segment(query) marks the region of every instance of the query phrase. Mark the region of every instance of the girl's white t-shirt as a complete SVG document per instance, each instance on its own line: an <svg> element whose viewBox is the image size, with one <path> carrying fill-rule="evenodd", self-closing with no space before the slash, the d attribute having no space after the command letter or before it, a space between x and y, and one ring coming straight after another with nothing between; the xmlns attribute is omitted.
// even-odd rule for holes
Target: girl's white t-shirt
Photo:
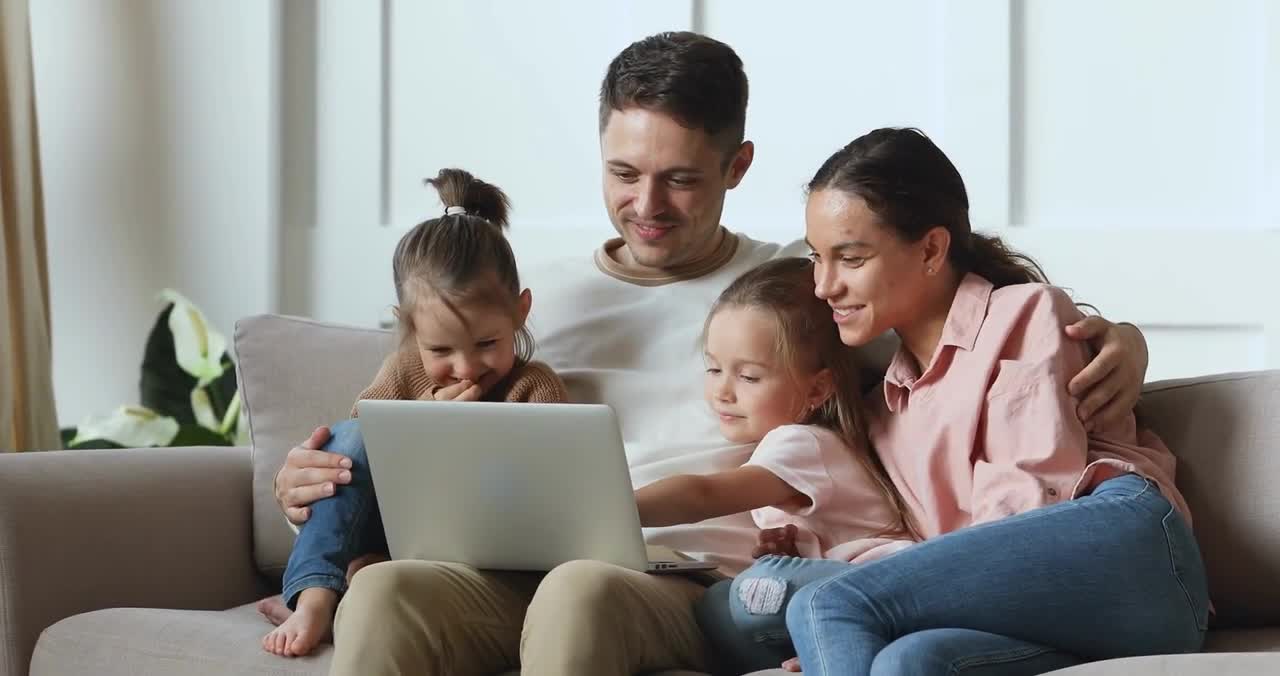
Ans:
<svg viewBox="0 0 1280 676"><path fill-rule="evenodd" d="M882 557L908 546L912 542L901 537L886 537L896 523L892 506L878 489L874 479L854 453L835 432L820 425L783 425L771 431L758 443L747 464L767 469L808 499L792 505L780 505L752 510L753 519L759 528L772 528L794 523L801 530L797 543L801 555L807 558L827 558L855 562L862 562ZM868 449L856 449L865 454Z"/></svg>

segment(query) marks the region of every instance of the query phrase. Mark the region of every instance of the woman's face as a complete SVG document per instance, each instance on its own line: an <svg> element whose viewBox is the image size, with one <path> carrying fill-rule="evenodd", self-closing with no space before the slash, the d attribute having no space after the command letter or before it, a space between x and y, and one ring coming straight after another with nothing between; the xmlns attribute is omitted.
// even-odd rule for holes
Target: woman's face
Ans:
<svg viewBox="0 0 1280 676"><path fill-rule="evenodd" d="M926 308L926 252L922 243L905 243L889 228L882 225L878 217L860 197L835 189L823 189L810 194L806 207L806 240L812 251L817 296L830 304L843 343L850 346L864 345L888 330L906 328L916 319L915 314Z"/></svg>

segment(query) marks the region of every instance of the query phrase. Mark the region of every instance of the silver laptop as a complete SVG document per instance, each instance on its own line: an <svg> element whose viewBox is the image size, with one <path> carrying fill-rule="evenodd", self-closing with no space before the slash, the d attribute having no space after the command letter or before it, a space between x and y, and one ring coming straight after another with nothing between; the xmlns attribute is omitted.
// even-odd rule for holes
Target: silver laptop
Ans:
<svg viewBox="0 0 1280 676"><path fill-rule="evenodd" d="M605 405L477 403L365 400L359 402L360 424L392 558L461 562L483 569L545 571L570 560L593 559L639 571L676 572L714 569L716 565L692 560L651 561L647 555L622 440L613 409Z"/></svg>

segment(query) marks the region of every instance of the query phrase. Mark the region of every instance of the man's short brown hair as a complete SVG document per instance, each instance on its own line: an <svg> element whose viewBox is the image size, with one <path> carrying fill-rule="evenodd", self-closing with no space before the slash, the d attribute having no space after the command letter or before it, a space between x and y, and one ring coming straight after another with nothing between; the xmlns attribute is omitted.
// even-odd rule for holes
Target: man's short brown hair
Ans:
<svg viewBox="0 0 1280 676"><path fill-rule="evenodd" d="M710 37L690 32L665 32L641 39L625 48L610 64L601 86L599 116L600 133L604 132L611 113L634 107L665 113L687 128L704 130L724 148L727 159L744 141L748 84L741 60L731 47Z"/></svg>

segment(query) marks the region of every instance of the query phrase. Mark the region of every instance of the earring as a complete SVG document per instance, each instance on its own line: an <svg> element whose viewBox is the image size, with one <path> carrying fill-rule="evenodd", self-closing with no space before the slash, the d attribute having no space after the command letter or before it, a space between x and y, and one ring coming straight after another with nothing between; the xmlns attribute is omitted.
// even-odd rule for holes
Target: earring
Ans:
<svg viewBox="0 0 1280 676"><path fill-rule="evenodd" d="M926 269L927 274L932 275L934 274L934 268L930 266Z"/></svg>

